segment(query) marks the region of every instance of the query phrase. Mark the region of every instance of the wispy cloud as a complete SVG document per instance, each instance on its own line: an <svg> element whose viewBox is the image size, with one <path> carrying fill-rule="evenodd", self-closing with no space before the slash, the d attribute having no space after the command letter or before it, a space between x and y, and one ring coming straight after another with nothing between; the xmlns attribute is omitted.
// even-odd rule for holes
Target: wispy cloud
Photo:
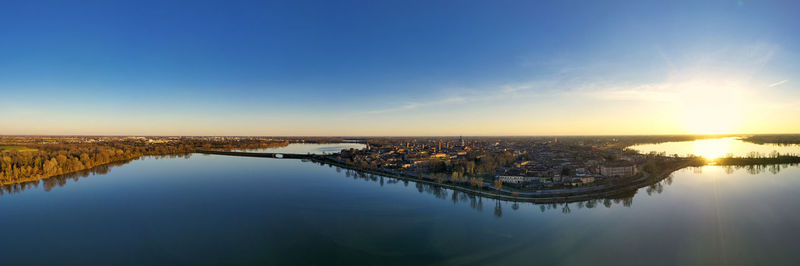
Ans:
<svg viewBox="0 0 800 266"><path fill-rule="evenodd" d="M767 86L771 88L780 86L788 82L788 80L782 80L777 82L776 82L769 85L770 86Z"/></svg>
<svg viewBox="0 0 800 266"><path fill-rule="evenodd" d="M580 98L591 99L596 105L615 104L621 102L646 104L653 103L664 103L682 105L688 99L700 99L708 101L718 101L722 95L742 95L748 93L760 81L753 80L753 76L762 70L763 66L772 60L779 48L774 45L759 43L750 45L726 47L715 51L709 51L698 59L673 60L663 51L657 47L658 52L668 66L661 75L642 79L632 79L616 75L620 70L630 70L631 66L607 64L603 62L565 63L542 64L552 74L517 83L501 83L490 86L474 88L463 88L440 91L441 98L429 100L396 104L394 108L368 111L369 115L438 107L444 105L455 108L468 103L478 108L476 103L489 103L501 106L511 103L532 106L546 101L567 103ZM782 80L768 86L775 87L785 84L788 80Z"/></svg>
<svg viewBox="0 0 800 266"><path fill-rule="evenodd" d="M544 91L550 90L555 87L558 81L535 81L524 83L511 83L480 88L462 88L450 90L450 93L443 94L449 94L433 100L427 101L419 101L397 104L398 107L366 111L365 114L381 114L404 111L407 111L445 105L454 106L470 103L496 101L513 98L517 99L536 96L542 96Z"/></svg>
<svg viewBox="0 0 800 266"><path fill-rule="evenodd" d="M672 82L658 82L656 83L630 84L613 84L591 83L576 87L565 93L566 96L573 97L584 97L602 101L618 101L641 102L674 102L679 101L680 96L680 92L679 88L686 85Z"/></svg>
<svg viewBox="0 0 800 266"><path fill-rule="evenodd" d="M376 110L368 111L365 113L372 114L379 114L395 112L402 111L406 111L413 110L418 108L430 106L450 104L457 103L463 103L468 101L468 99L463 97L451 97L432 101L422 102L411 102L407 103L395 108L391 108Z"/></svg>

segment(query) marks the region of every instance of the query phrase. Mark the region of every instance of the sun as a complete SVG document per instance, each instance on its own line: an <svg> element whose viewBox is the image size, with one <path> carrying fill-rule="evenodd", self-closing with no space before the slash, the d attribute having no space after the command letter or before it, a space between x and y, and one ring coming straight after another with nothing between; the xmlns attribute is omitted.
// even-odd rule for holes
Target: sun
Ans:
<svg viewBox="0 0 800 266"><path fill-rule="evenodd" d="M690 134L728 134L737 132L741 122L741 100L739 96L739 90L737 87L722 83L701 82L692 86L687 87L682 94L681 102L679 105L682 111L683 120L685 124L685 131Z"/></svg>
<svg viewBox="0 0 800 266"><path fill-rule="evenodd" d="M708 134L726 134L735 133L738 128L739 121L738 117L730 115L730 114L723 111L702 112L705 110L699 110L695 109L694 111L690 111L685 118L686 124L686 131L691 134L705 135Z"/></svg>
<svg viewBox="0 0 800 266"><path fill-rule="evenodd" d="M694 150L693 154L700 156L708 160L712 160L726 156L730 153L731 149L731 138L724 138L722 139L710 139L698 140L694 141Z"/></svg>

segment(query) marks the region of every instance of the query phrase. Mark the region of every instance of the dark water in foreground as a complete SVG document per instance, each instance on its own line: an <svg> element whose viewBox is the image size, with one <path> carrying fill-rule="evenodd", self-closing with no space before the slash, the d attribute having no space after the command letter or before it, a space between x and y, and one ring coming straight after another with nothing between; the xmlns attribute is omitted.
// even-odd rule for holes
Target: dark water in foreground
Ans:
<svg viewBox="0 0 800 266"><path fill-rule="evenodd" d="M143 159L112 169L108 174L66 180L66 184L46 192L42 186L0 196L0 264L84 265L153 264L411 264L617 264L640 265L677 264L739 264L800 265L800 169L793 167L760 172L711 166L680 171L656 186L641 188L632 198L546 205L498 201L392 179L360 174L298 160L195 155L188 159Z"/></svg>

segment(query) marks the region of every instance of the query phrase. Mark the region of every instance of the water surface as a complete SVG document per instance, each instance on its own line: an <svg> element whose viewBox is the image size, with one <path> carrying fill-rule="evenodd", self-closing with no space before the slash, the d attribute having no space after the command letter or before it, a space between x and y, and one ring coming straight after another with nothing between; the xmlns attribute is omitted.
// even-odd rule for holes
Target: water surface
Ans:
<svg viewBox="0 0 800 266"><path fill-rule="evenodd" d="M774 152L782 154L795 154L800 155L800 145L793 144L787 145L763 144L756 144L740 140L734 136L729 138L707 139L702 139L691 141L671 142L667 142L655 144L647 144L635 145L628 147L643 153L647 153L654 152L659 153L663 152L667 155L671 155L676 154L680 156L696 155L711 159L732 156L748 156L752 153L759 154L763 156L767 156Z"/></svg>
<svg viewBox="0 0 800 266"><path fill-rule="evenodd" d="M330 154L339 152L346 149L362 149L366 147L366 144L356 143L327 143L323 144L309 143L291 143L287 146L274 148L252 149L243 150L243 151L254 152L277 153L300 154Z"/></svg>
<svg viewBox="0 0 800 266"><path fill-rule="evenodd" d="M0 196L0 228L4 228L0 242L0 257L5 265L34 264L44 265L191 264L487 264L510 265L552 264L582 265L593 264L664 265L751 264L800 265L800 203L800 168L785 166L737 169L715 166L681 170L657 185L642 188L629 198L597 200L566 204L534 204L499 201L416 183L360 173L293 159L253 158L195 154L189 158L141 159L109 170L108 174L69 178L47 191L42 185Z"/></svg>

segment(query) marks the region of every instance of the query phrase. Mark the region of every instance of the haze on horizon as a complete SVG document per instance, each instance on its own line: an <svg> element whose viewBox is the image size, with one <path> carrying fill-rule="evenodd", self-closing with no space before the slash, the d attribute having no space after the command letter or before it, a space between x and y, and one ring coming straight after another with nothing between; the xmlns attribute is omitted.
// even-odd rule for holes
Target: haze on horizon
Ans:
<svg viewBox="0 0 800 266"><path fill-rule="evenodd" d="M791 1L587 1L582 2L356 1L341 3L318 1L223 2L189 1L100 1L80 3L53 1L11 1L0 7L0 135L335 135L550 135L800 133L800 35L797 31L799 3Z"/></svg>

